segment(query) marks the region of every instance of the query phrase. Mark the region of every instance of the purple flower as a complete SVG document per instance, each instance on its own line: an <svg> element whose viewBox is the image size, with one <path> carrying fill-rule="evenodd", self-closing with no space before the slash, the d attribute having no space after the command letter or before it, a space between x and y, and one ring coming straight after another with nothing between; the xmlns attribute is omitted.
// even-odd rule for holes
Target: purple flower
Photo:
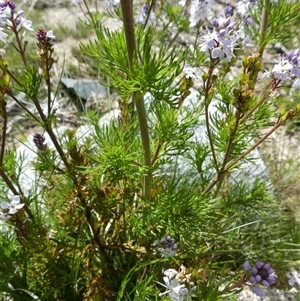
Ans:
<svg viewBox="0 0 300 301"><path fill-rule="evenodd" d="M263 298L264 294L264 293L263 289L258 285L261 285L267 287L268 287L273 284L276 283L276 276L275 272L271 267L270 263L265 264L264 262L258 261L252 269L250 264L247 260L244 264L244 271L247 272L251 273L249 279L252 284L253 284L252 289L255 294Z"/></svg>
<svg viewBox="0 0 300 301"><path fill-rule="evenodd" d="M9 0L7 0L1 3L0 4L0 11L6 15L8 17L9 17L13 16L15 8L16 8L16 6L14 2Z"/></svg>
<svg viewBox="0 0 300 301"><path fill-rule="evenodd" d="M55 37L53 34L53 31L51 30L48 31L43 29L39 29L36 34L37 41L43 44L48 44L52 45L54 44L53 39L54 41Z"/></svg>
<svg viewBox="0 0 300 301"><path fill-rule="evenodd" d="M153 244L154 246L158 246L158 250L160 254L164 257L174 256L175 255L177 251L178 245L175 241L169 234L168 236L167 236L160 240L156 240Z"/></svg>
<svg viewBox="0 0 300 301"><path fill-rule="evenodd" d="M231 5L227 5L224 10L224 14L226 18L233 16L233 6Z"/></svg>
<svg viewBox="0 0 300 301"><path fill-rule="evenodd" d="M37 148L43 153L47 147L47 145L48 144L44 143L45 142L45 138L43 134L38 133L33 136L33 141Z"/></svg>
<svg viewBox="0 0 300 301"><path fill-rule="evenodd" d="M169 234L167 237L161 240L161 241L165 246L166 248L173 249L177 249L177 244L176 244L174 239L172 239L172 238Z"/></svg>

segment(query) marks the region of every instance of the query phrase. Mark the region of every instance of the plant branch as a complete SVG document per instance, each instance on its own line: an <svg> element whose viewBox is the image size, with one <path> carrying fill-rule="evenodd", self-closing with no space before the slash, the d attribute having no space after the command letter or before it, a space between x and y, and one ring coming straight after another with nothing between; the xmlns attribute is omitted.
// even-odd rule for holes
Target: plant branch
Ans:
<svg viewBox="0 0 300 301"><path fill-rule="evenodd" d="M8 90L7 93L24 111L29 115L38 123L40 123L40 121L31 111L27 109L27 107L22 104L13 94L11 90Z"/></svg>
<svg viewBox="0 0 300 301"><path fill-rule="evenodd" d="M7 119L6 102L3 97L2 95L2 99L0 99L0 114L3 118L2 131L2 135L1 139L2 139L1 143L0 158L0 167L4 166L3 165L3 162L5 150L6 135L7 127Z"/></svg>
<svg viewBox="0 0 300 301"><path fill-rule="evenodd" d="M249 111L249 112L242 117L240 121L240 124L244 123L254 112L262 103L264 103L269 96L278 86L281 81L281 80L277 81L276 80L275 84L272 82L269 84L265 90L266 91L268 90L271 85L272 85L272 89L266 93L263 94L260 101L254 106Z"/></svg>
<svg viewBox="0 0 300 301"><path fill-rule="evenodd" d="M219 172L218 163L215 151L212 135L210 128L209 111L210 98L209 95L212 91L210 91L212 86L212 77L213 71L215 64L211 64L208 72L208 76L204 84L205 98L205 118L206 128L210 146L212 152L212 156L216 171Z"/></svg>
<svg viewBox="0 0 300 301"><path fill-rule="evenodd" d="M154 164L158 157L160 150L162 146L162 143L159 141L153 156L151 160L151 166Z"/></svg>
<svg viewBox="0 0 300 301"><path fill-rule="evenodd" d="M238 157L227 164L222 172L223 173L218 173L218 174L208 185L203 192L203 194L204 194L210 191L219 181L224 173L225 173L232 168L241 160L246 156L252 151L256 148L264 141L275 131L282 125L283 125L285 121L282 122L280 117L275 126L260 139L247 150L244 152Z"/></svg>
<svg viewBox="0 0 300 301"><path fill-rule="evenodd" d="M229 160L230 160L230 156L233 148L233 143L240 123L240 113L237 109L236 114L236 121L233 130L231 131L229 139L227 145L224 157L219 173L220 174L218 184L215 195L217 195L220 189L224 179L226 173L224 171Z"/></svg>

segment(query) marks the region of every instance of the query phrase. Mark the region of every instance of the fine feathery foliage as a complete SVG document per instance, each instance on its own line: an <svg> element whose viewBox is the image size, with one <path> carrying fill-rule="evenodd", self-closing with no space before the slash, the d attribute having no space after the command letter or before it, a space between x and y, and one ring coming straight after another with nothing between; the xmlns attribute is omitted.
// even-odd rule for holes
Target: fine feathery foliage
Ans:
<svg viewBox="0 0 300 301"><path fill-rule="evenodd" d="M80 51L92 61L91 74L98 68L101 83L118 94L118 107L105 114L96 109L84 110L84 125L67 128L59 125L56 78L53 73L55 37L51 29L39 29L36 33L36 64L27 63L35 57L26 47L25 33L33 41L31 22L24 17L25 12L17 10L13 1L1 1L0 41L5 45L0 57L0 112L1 118L0 173L0 299L18 301L92 301L197 300L208 301L235 300L246 285L261 298L270 285L286 291L293 286L296 295L300 287L299 268L299 216L293 206L288 207L278 179L290 170L276 170L272 165L267 169L258 150L273 133L299 116L300 50L296 49L278 57L271 68L265 64L268 48L275 42L288 47L291 37L298 47L300 42L290 29L298 24L300 7L298 1L286 0L238 1L236 7L222 5L215 11L214 1L139 1L107 1L107 12L101 11L96 2L73 0L71 5L79 5L86 19L81 21L85 31L95 33L89 42L80 42ZM31 136L10 137L8 130L12 117L6 108L13 102L34 128L40 128ZM120 28L114 31L102 24L106 16L120 22ZM11 52L19 55L23 67L15 70L11 61ZM294 197L292 189L287 189L289 201ZM9 142L13 137L19 145L14 148ZM8 34L13 35L13 40L7 41Z"/></svg>

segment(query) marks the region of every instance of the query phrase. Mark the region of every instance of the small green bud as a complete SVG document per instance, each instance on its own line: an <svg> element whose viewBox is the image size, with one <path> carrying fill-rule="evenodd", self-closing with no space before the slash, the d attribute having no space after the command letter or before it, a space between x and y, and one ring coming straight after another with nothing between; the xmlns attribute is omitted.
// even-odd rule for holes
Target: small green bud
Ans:
<svg viewBox="0 0 300 301"><path fill-rule="evenodd" d="M289 116L289 112L286 112L281 118L281 122L285 122L288 118Z"/></svg>
<svg viewBox="0 0 300 301"><path fill-rule="evenodd" d="M202 78L203 82L205 82L208 78L208 73L203 73Z"/></svg>
<svg viewBox="0 0 300 301"><path fill-rule="evenodd" d="M244 69L246 69L248 65L248 59L245 55L242 59L242 65Z"/></svg>
<svg viewBox="0 0 300 301"><path fill-rule="evenodd" d="M4 74L2 75L4 76L0 77L0 88L4 88L8 86L9 84L10 78L8 74Z"/></svg>

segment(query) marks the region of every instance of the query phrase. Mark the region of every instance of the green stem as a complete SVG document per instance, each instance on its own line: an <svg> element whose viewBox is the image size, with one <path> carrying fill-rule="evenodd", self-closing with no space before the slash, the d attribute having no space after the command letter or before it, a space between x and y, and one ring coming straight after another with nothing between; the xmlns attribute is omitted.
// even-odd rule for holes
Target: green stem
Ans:
<svg viewBox="0 0 300 301"><path fill-rule="evenodd" d="M143 180L143 195L146 199L150 199L151 185L151 181L152 177L150 167L151 169L151 161L150 142L148 129L146 112L144 103L143 94L141 93L136 93L134 96L135 100L135 104L136 106L139 123L142 142L144 153L144 164L149 168L146 175Z"/></svg>
<svg viewBox="0 0 300 301"><path fill-rule="evenodd" d="M262 20L260 30L260 36L259 47L258 51L261 58L262 58L264 50L266 46L266 36L268 25L268 12L267 8L269 5L269 0L265 0L264 3L264 5L262 13Z"/></svg>
<svg viewBox="0 0 300 301"><path fill-rule="evenodd" d="M150 142L147 121L147 116L144 103L143 94L141 93L133 93L132 97L136 107L138 118L143 149L144 153L144 163L148 170L146 175L143 180L143 197L150 200L151 182L152 176L150 168L151 168L151 161ZM127 48L128 56L128 61L129 67L133 72L133 63L134 55L136 55L136 43L134 29L132 2L131 0L121 0L121 4L124 28Z"/></svg>
<svg viewBox="0 0 300 301"><path fill-rule="evenodd" d="M209 95L210 91L211 88L213 83L212 80L213 71L216 64L211 64L211 65L208 72L208 76L206 82L204 82L205 100L204 99L205 105L205 119L207 134L212 154L212 156L216 171L219 172L218 162L214 146L213 139L210 127L209 110L209 106L211 98Z"/></svg>

